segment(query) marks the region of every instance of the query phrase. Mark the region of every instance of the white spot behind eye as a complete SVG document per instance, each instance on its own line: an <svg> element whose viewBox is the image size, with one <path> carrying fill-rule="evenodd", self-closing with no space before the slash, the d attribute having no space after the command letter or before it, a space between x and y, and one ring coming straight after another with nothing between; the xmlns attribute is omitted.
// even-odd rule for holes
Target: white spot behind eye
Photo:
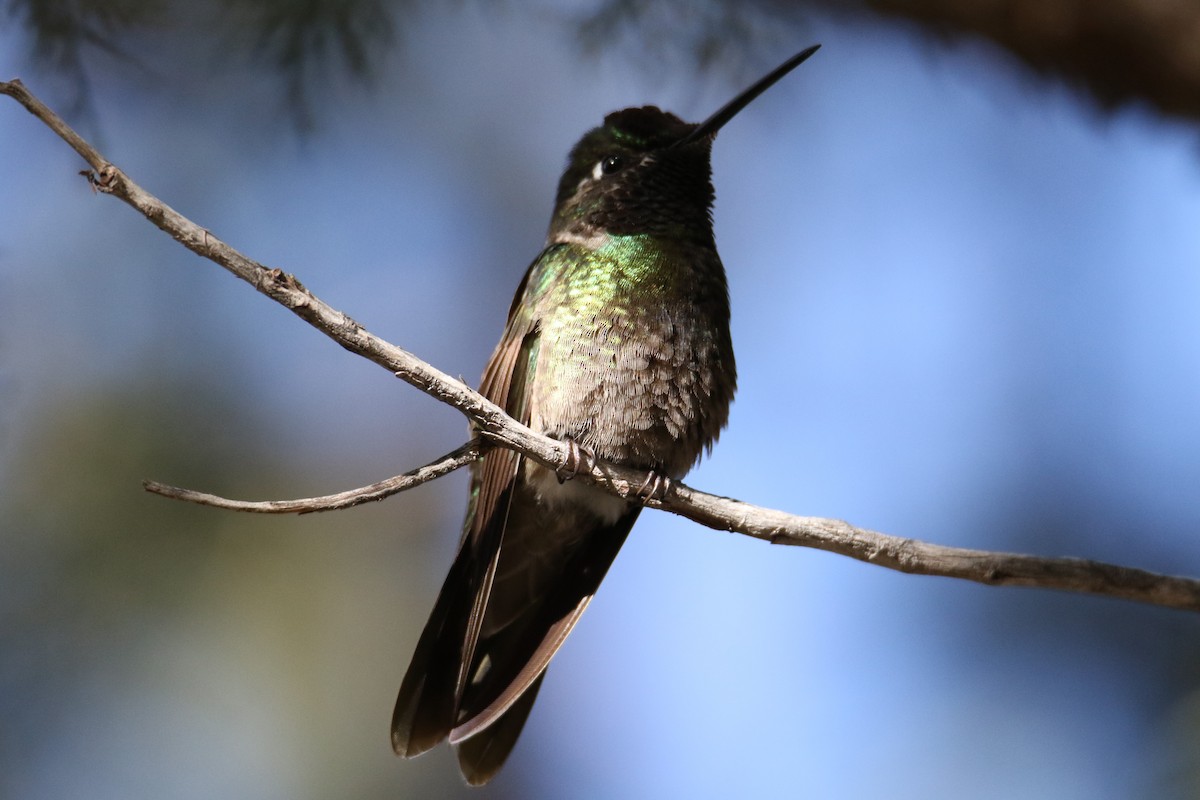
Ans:
<svg viewBox="0 0 1200 800"><path fill-rule="evenodd" d="M593 169L592 174L592 179L597 181L600 180L603 175L603 167L604 161L602 160L597 162Z"/></svg>

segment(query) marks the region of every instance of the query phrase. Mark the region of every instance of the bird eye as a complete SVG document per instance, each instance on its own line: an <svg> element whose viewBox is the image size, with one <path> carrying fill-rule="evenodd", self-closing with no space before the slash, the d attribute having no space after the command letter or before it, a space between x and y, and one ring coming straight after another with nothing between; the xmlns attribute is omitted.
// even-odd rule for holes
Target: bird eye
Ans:
<svg viewBox="0 0 1200 800"><path fill-rule="evenodd" d="M600 165L600 169L603 174L612 174L618 171L624 166L624 162L621 156L617 155L610 155L601 161Z"/></svg>

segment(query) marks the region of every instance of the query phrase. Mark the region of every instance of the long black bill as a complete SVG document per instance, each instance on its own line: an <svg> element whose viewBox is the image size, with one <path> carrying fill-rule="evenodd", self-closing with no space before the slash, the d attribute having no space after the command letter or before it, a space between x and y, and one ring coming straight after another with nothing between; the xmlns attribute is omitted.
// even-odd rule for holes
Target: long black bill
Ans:
<svg viewBox="0 0 1200 800"><path fill-rule="evenodd" d="M756 98L787 74L815 53L821 46L817 44L802 50L738 95L703 122L689 134L678 142L676 146L685 145L713 135L725 124Z"/></svg>

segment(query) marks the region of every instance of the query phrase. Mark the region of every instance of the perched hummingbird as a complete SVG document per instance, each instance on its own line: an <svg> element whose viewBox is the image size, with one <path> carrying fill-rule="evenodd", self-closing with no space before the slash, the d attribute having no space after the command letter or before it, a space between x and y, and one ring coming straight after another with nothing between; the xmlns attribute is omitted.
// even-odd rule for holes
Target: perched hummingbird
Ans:
<svg viewBox="0 0 1200 800"><path fill-rule="evenodd" d="M506 449L489 449L475 466L463 538L400 689L392 723L393 749L405 758L417 755L448 739L456 747L462 773L470 784L483 784L493 777L510 753L532 707L547 666L588 605L642 508L641 500L622 499L581 481L565 481L585 462L595 459L648 470L650 493L683 476L716 439L725 424L736 383L727 283L712 231L711 145L720 128L756 97L818 50L814 45L786 61L703 122L695 125L652 106L614 111L575 145L559 184L545 249L531 264L516 292L502 338L485 369L479 391L522 423L570 444L572 459L556 472Z"/></svg>

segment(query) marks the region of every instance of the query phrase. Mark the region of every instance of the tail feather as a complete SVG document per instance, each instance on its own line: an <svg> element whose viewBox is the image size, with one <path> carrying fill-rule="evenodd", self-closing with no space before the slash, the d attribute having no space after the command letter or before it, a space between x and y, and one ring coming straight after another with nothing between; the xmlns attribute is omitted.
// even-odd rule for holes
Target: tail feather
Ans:
<svg viewBox="0 0 1200 800"><path fill-rule="evenodd" d="M544 676L544 670L507 711L483 732L458 743L456 747L461 772L469 784L475 786L482 785L490 781L503 765L513 748L531 710Z"/></svg>
<svg viewBox="0 0 1200 800"><path fill-rule="evenodd" d="M578 537L550 525L551 541L562 542L561 567L539 580L535 591L496 577L497 569L510 576L500 561L528 557L523 547L528 530L541 516L531 512L532 495L518 487L513 518L498 515L476 538L466 537L446 579L401 686L392 721L392 740L395 751L406 758L421 754L447 738L457 749L462 773L473 786L488 782L508 757L531 710L547 666L588 605L641 510L633 505L614 522L596 525L594 517ZM515 590L523 606L519 614L489 615L489 603L495 600L502 608ZM515 551L504 553L505 529L514 526Z"/></svg>
<svg viewBox="0 0 1200 800"><path fill-rule="evenodd" d="M413 757L431 749L447 737L454 724L457 711L457 683L466 635L466 626L474 593L469 591L471 560L461 551L449 573L429 619L423 631L408 670L402 682L392 719L391 735L394 752L405 757Z"/></svg>
<svg viewBox="0 0 1200 800"><path fill-rule="evenodd" d="M400 688L392 719L391 734L393 748L398 755L412 757L425 752L447 738L456 723L463 691L495 570L503 532L503 524L486 527L476 544L465 537L444 582Z"/></svg>

